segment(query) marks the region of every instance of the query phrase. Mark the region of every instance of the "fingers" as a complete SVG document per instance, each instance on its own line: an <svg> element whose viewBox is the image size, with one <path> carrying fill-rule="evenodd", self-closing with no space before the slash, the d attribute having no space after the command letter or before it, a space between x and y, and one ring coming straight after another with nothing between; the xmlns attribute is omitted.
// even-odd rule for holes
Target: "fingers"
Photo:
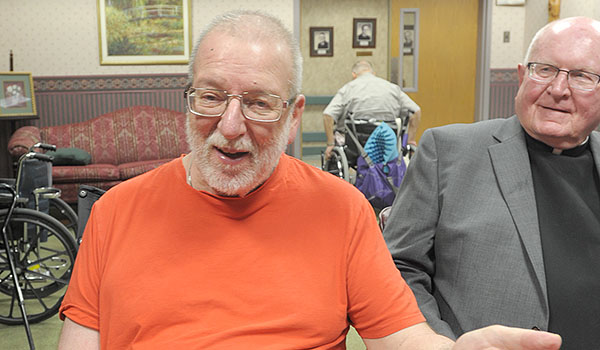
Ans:
<svg viewBox="0 0 600 350"><path fill-rule="evenodd" d="M546 332L501 326L496 325L476 330L465 334L458 339L453 349L456 350L473 350L478 349L501 350L559 350L561 343L561 339L559 335Z"/></svg>

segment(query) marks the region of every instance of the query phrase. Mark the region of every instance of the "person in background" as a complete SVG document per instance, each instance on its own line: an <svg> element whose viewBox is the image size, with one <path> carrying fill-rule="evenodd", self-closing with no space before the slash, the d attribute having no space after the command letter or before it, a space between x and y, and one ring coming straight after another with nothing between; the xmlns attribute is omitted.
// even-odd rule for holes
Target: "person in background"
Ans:
<svg viewBox="0 0 600 350"><path fill-rule="evenodd" d="M59 314L65 321L59 344L59 349L342 349L350 325L354 325L370 349L450 349L454 342L433 332L424 321L413 296L393 264L369 203L349 184L283 153L287 145L294 140L306 100L300 93L302 62L298 45L278 19L257 12L239 11L225 14L213 21L198 39L190 65L190 86L185 92L188 109L188 135L191 153L112 188L94 205L77 258L71 281ZM495 346L500 349L558 349L561 337L543 332L495 326L470 333L456 343L455 350Z"/></svg>
<svg viewBox="0 0 600 350"><path fill-rule="evenodd" d="M355 120L375 118L379 120L394 120L404 108L412 112L409 122L408 131L408 144L416 146L416 135L421 116L421 108L403 92L399 86L376 76L371 64L367 61L361 60L352 65L352 80L340 88L323 112L323 118L324 128L327 139L326 157L329 158L335 143L336 138L335 134L344 135L346 131L344 120L351 112Z"/></svg>
<svg viewBox="0 0 600 350"><path fill-rule="evenodd" d="M422 137L419 148L411 162L385 227L384 235L396 265L415 294L421 310L434 330L454 339L468 331L492 324L541 329L560 334L563 338L563 349L594 349L600 344L600 301L600 276L596 267L600 265L600 183L598 172L600 161L600 135L593 130L600 124L600 22L584 17L561 19L546 25L533 37L523 64L518 65L519 87L515 100L516 116L471 124L446 126L427 130Z"/></svg>

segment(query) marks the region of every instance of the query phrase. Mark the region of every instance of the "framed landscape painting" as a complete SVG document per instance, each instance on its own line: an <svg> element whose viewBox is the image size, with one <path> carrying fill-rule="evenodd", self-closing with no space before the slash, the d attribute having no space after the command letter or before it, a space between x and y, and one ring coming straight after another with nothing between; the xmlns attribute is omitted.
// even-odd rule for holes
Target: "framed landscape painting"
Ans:
<svg viewBox="0 0 600 350"><path fill-rule="evenodd" d="M155 64L187 64L190 58L191 44L191 32L190 23L191 9L190 0L97 0L100 56L100 64L104 65Z"/></svg>

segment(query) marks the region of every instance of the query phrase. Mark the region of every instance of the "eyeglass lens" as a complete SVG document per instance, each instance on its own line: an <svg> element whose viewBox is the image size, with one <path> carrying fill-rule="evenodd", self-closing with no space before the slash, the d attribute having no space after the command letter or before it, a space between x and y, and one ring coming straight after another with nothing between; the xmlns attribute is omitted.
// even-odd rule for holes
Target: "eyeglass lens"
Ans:
<svg viewBox="0 0 600 350"><path fill-rule="evenodd" d="M600 76L593 73L580 70L573 70L569 71L560 69L552 65L539 63L529 63L529 68L530 76L535 80L542 82L549 82L555 78L561 71L568 72L568 82L571 87L578 89L589 91L593 89L597 85L600 80Z"/></svg>
<svg viewBox="0 0 600 350"><path fill-rule="evenodd" d="M241 106L242 112L246 118L253 120L264 121L271 121L278 120L281 114L284 103L280 97L273 95L262 93L244 93L240 95L228 94L224 91L218 90L196 88L188 94L188 103L191 110L195 113L203 116L212 117L221 116L225 111L232 98L237 98L241 100Z"/></svg>

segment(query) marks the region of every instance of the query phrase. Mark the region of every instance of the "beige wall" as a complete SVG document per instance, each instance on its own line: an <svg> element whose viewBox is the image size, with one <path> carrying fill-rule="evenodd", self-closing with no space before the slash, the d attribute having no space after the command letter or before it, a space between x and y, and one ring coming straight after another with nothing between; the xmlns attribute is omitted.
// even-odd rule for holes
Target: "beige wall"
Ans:
<svg viewBox="0 0 600 350"><path fill-rule="evenodd" d="M350 68L358 58L357 52L365 52L373 54L365 57L372 62L378 75L388 78L388 0L231 0L216 1L192 0L192 26L193 38L197 37L199 31L213 16L228 10L242 8L263 10L279 17L291 30L294 24L295 4L299 2L300 29L300 40L304 59L304 93L309 96L322 95L331 96L345 83L351 79ZM34 76L124 74L155 73L182 73L187 71L186 65L153 65L101 66L99 62L96 0L54 0L50 1L28 0L0 0L0 31L3 35L0 41L0 71L8 71L8 53L11 48L15 55L15 70L32 72ZM514 68L522 60L529 41L535 32L547 22L547 0L528 0L525 6L510 7L493 5L492 28L491 68ZM309 57L309 30L311 26L334 26L334 57ZM377 18L377 41L375 49L352 49L352 18ZM561 0L561 17L587 14L600 18L600 3L595 0ZM303 131L322 131L321 114L324 106L307 106L303 124ZM502 35L505 30L511 31L511 42L502 43Z"/></svg>
<svg viewBox="0 0 600 350"><path fill-rule="evenodd" d="M97 0L54 0L50 1L28 0L0 0L0 32L2 36L0 43L0 71L9 71L9 49L14 51L14 70L30 72L35 76L126 74L153 73L182 73L187 71L186 65L150 65L104 66L99 65L99 53L97 15ZM204 25L217 14L234 9L250 9L261 10L278 16L292 31L294 15L294 0L227 0L223 1L191 0L192 8L192 35L195 39Z"/></svg>
<svg viewBox="0 0 600 350"><path fill-rule="evenodd" d="M492 11L491 50L490 64L491 68L516 68L517 64L522 62L529 44L536 32L548 22L548 0L527 0L525 6L493 6ZM560 18L576 16L590 16L600 20L600 2L596 0L561 0L560 9ZM510 43L503 42L503 31L510 31Z"/></svg>
<svg viewBox="0 0 600 350"><path fill-rule="evenodd" d="M365 58L373 64L376 72L387 78L388 50L388 0L347 0L343 1L301 0L300 11L300 29L302 53L305 59L303 79L304 79L304 92L308 95L333 95L340 87L340 83L349 81L351 77L351 67L359 58ZM334 57L309 57L309 27L334 27ZM353 18L376 18L376 49L358 49L352 48L353 28ZM356 56L360 52L368 52L373 56Z"/></svg>
<svg viewBox="0 0 600 350"><path fill-rule="evenodd" d="M517 64L523 60L523 46L525 22L525 14L524 7L514 6L494 6L492 8L491 49L490 64L491 68L515 68ZM503 35L506 30L511 34L509 43L503 42Z"/></svg>
<svg viewBox="0 0 600 350"><path fill-rule="evenodd" d="M377 74L387 79L388 73L388 0L332 0L328 1L316 0L300 0L300 41L304 60L303 91L306 96L326 95L333 96L341 86L352 79L351 72L352 65L359 59L367 59L372 63ZM309 27L334 27L334 50L333 57L310 57L309 46L310 42ZM353 18L376 18L376 47L372 49L358 49L352 48L353 31ZM303 131L323 131L322 112L325 106L310 106L306 109L303 119ZM357 56L358 53L370 53L370 56Z"/></svg>

